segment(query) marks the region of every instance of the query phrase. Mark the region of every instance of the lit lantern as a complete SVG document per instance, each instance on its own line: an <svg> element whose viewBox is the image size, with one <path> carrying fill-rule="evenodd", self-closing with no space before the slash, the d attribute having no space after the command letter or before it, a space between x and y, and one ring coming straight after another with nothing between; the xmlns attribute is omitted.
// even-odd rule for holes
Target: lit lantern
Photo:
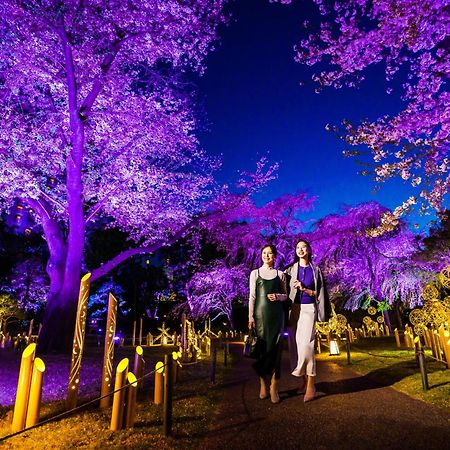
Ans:
<svg viewBox="0 0 450 450"><path fill-rule="evenodd" d="M330 356L335 356L340 354L338 344L336 340L331 340L330 343Z"/></svg>

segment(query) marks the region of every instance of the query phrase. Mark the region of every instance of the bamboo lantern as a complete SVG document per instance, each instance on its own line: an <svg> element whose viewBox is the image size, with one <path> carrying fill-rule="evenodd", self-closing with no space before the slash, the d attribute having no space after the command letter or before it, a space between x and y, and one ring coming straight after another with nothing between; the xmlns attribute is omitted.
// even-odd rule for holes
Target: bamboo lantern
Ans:
<svg viewBox="0 0 450 450"><path fill-rule="evenodd" d="M90 282L91 274L87 273L81 280L79 298L77 311L75 328L70 372L69 379L68 393L66 401L66 405L68 409L76 408L78 392L79 380L84 343L88 301L90 288Z"/></svg>
<svg viewBox="0 0 450 450"><path fill-rule="evenodd" d="M116 370L116 375L114 391L115 391L113 401L112 414L110 428L113 432L122 429L124 410L124 406L125 402L126 394L124 387L127 379L129 362L129 358L123 358L119 363Z"/></svg>
<svg viewBox="0 0 450 450"><path fill-rule="evenodd" d="M154 402L157 406L158 405L163 403L163 397L164 389L163 382L164 366L164 362L160 361L156 363L155 368L155 375L154 398Z"/></svg>
<svg viewBox="0 0 450 450"><path fill-rule="evenodd" d="M114 340L116 328L117 304L117 300L112 293L109 293L107 323L105 333L104 355L102 375L101 396L100 404L100 408L107 408L110 403L110 396L112 381L112 371L114 352Z"/></svg>
<svg viewBox="0 0 450 450"><path fill-rule="evenodd" d="M38 358L35 358L34 361L32 374L28 406L26 418L26 428L36 425L39 421L42 391L43 379L46 367L42 359Z"/></svg>
<svg viewBox="0 0 450 450"><path fill-rule="evenodd" d="M33 368L33 363L37 344L33 343L27 346L23 352L22 355L18 381L16 398L13 417L12 428L13 433L23 430L25 427L31 380Z"/></svg>

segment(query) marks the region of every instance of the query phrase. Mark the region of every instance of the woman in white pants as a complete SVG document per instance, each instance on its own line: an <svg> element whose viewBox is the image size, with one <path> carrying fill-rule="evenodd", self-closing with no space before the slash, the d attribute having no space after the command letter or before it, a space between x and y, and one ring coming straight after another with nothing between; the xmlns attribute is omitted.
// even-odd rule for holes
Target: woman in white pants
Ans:
<svg viewBox="0 0 450 450"><path fill-rule="evenodd" d="M328 321L330 310L330 305L325 283L320 268L311 262L312 251L309 242L300 239L296 245L294 261L285 271L289 279L289 297L292 303L288 324L288 338L292 375L302 378L303 383L302 390L306 387L304 402L312 400L315 395L316 362L315 357L315 321Z"/></svg>

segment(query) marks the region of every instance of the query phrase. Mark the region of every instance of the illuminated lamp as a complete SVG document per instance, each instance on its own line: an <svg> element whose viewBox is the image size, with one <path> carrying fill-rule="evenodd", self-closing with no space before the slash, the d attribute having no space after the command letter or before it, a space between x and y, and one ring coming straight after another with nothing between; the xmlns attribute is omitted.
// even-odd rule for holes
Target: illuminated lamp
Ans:
<svg viewBox="0 0 450 450"><path fill-rule="evenodd" d="M330 343L330 351L329 355L332 356L336 356L340 354L340 353L337 340L331 340Z"/></svg>

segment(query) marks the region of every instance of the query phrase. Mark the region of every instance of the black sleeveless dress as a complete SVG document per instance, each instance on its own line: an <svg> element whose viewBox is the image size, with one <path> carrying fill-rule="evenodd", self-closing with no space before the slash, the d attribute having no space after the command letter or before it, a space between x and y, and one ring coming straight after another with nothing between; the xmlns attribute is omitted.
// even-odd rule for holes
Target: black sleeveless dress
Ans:
<svg viewBox="0 0 450 450"><path fill-rule="evenodd" d="M280 376L280 372L282 345L282 335L284 328L284 309L281 301L270 301L267 297L268 294L282 292L281 287L281 282L278 276L278 271L276 278L269 280L263 279L259 274L259 269L256 281L256 293L254 313L255 328L258 339L260 357L254 362L253 367L260 376L271 375L274 373L277 380Z"/></svg>

